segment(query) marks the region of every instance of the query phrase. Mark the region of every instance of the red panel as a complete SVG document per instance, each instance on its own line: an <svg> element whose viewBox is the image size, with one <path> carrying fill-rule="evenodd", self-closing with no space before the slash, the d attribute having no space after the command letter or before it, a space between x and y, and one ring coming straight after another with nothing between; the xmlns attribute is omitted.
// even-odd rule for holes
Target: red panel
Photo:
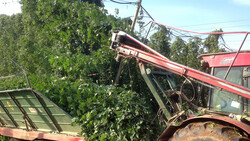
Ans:
<svg viewBox="0 0 250 141"><path fill-rule="evenodd" d="M0 127L0 134L4 136L8 136L14 138L27 140L42 139L49 140L66 141L85 141L85 139L83 137L71 136L63 134L50 133L34 131L28 131L21 129L16 129L10 128Z"/></svg>
<svg viewBox="0 0 250 141"><path fill-rule="evenodd" d="M231 64L236 54L235 52L233 53L227 53L215 54L205 55L201 56L202 60L204 60L209 63L209 67L229 67ZM234 66L250 66L250 52L243 52L239 53L233 65Z"/></svg>

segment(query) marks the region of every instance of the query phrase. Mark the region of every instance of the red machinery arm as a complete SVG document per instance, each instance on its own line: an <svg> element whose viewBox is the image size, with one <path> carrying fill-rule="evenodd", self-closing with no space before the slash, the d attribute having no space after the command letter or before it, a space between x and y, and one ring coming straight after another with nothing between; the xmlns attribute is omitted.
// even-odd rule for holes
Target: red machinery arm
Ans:
<svg viewBox="0 0 250 141"><path fill-rule="evenodd" d="M170 60L156 51L127 34L121 31L117 32L119 33L113 33L112 39L112 43L110 48L113 49L121 55L128 57L134 57L139 61L147 63L167 71L183 76L183 75L198 80L202 83L204 83L210 86L214 86L239 95L247 98L250 99L250 89L230 82L208 74L191 68L177 63Z"/></svg>

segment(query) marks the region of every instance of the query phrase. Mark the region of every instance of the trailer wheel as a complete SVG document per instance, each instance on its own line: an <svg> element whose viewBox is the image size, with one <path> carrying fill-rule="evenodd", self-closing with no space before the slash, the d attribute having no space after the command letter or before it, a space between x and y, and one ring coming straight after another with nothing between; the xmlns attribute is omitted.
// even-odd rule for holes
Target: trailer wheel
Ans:
<svg viewBox="0 0 250 141"><path fill-rule="evenodd" d="M174 134L170 139L170 141L184 141L182 140L189 141L250 141L250 140L245 133L241 132L240 130L233 127L232 127L209 121L210 122L203 122L191 123L189 124L185 127L177 130Z"/></svg>

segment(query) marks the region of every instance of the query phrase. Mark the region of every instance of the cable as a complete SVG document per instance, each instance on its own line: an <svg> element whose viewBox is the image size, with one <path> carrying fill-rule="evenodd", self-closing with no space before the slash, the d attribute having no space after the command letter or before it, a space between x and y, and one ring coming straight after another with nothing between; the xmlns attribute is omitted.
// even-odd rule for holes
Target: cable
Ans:
<svg viewBox="0 0 250 141"><path fill-rule="evenodd" d="M121 2L113 0L109 0L112 2L119 4L137 4L137 2Z"/></svg>
<svg viewBox="0 0 250 141"><path fill-rule="evenodd" d="M192 33L196 34L211 35L227 34L250 34L250 32L245 31L237 32L215 32L205 33L193 31L186 30L170 26L166 25L153 21L150 21L159 25L160 25L173 29L179 30L180 31Z"/></svg>
<svg viewBox="0 0 250 141"><path fill-rule="evenodd" d="M240 20L235 20L224 22L218 22L212 23L198 24L194 25L180 26L181 27L189 27L196 26L209 25L221 23L227 23L238 22L245 21L249 21L250 19L244 19Z"/></svg>
<svg viewBox="0 0 250 141"><path fill-rule="evenodd" d="M173 35L177 37L193 37L193 36L182 33L174 29L171 30L173 31L179 34L180 35L176 35L172 32L171 31L172 35Z"/></svg>
<svg viewBox="0 0 250 141"><path fill-rule="evenodd" d="M179 38L188 37L188 38L195 37L189 34L188 35L180 32L181 31L190 33L194 33L204 35L217 35L215 34L219 35L224 34L241 33L244 33L249 34L250 32L221 32L207 33L203 33L191 31L181 29L160 24L156 22L155 21L154 19L149 13L143 6L141 6L142 10L146 12L146 13L153 21L148 22L147 24L142 27L143 28L144 28L149 25L150 22L155 23L159 25L161 25L167 27L173 31L169 33L171 34L171 35L175 37L181 37ZM211 24L226 23L233 22L246 21L250 20L250 19L245 19L241 20L236 20L225 22L220 22L204 24L197 24L200 25L207 25ZM221 39L223 43L221 44L219 44L228 50L232 51L234 50L230 48L226 43L223 37L221 37ZM183 27L198 26L196 25L189 25L187 26L181 26ZM240 27L238 26L230 26L233 27ZM231 28L229 27L222 27L225 28ZM245 26L247 25L243 25L241 26ZM202 40L204 40L203 38Z"/></svg>
<svg viewBox="0 0 250 141"><path fill-rule="evenodd" d="M187 78L188 77L182 76L186 79L183 81L183 85L182 83L180 90L181 94L180 92L182 99L183 97L185 101L186 99L186 101L191 103L195 98L196 95L194 85L193 87L193 83ZM184 85L186 82L190 83L192 87L193 91L193 94L191 98L187 98L183 92L183 89Z"/></svg>
<svg viewBox="0 0 250 141"><path fill-rule="evenodd" d="M183 38L184 37L189 38L194 37L196 36L193 36L189 34L189 35L181 33L180 31L181 31L185 32L183 30L179 30L175 28L168 28L171 29L172 32L170 32L171 35L175 37ZM223 48L227 48L225 49L232 51L234 50L230 48L226 43L223 37L221 37L221 39L223 43L222 43L218 46L223 46ZM200 40L206 40L201 38L201 37L198 37L202 39ZM144 26L147 26L150 22L146 25ZM211 33L206 33L209 34ZM241 33L240 31L239 33ZM223 34L222 32L221 34Z"/></svg>
<svg viewBox="0 0 250 141"><path fill-rule="evenodd" d="M250 26L248 25L239 25L237 26L232 26L220 27L222 29L228 29L237 27L241 27ZM201 28L197 29L191 29L194 30L200 30L198 31L205 30L212 30L214 29L206 28L199 29Z"/></svg>
<svg viewBox="0 0 250 141"><path fill-rule="evenodd" d="M171 29L172 33L171 31L170 33L172 36L181 38L186 37L186 38L195 37L189 34L188 35L183 33L181 33L181 31L185 32L183 30L179 30L175 28L168 28ZM230 48L226 43L223 37L219 38L223 41L222 42L219 46L223 46L221 47L224 48L230 51L232 51L234 50ZM148 25L150 22L149 23L144 26L144 27ZM202 39L200 36L199 39L200 37L203 41L204 40L206 39Z"/></svg>
<svg viewBox="0 0 250 141"><path fill-rule="evenodd" d="M142 5L141 7L143 11L145 11L148 16L154 21L155 21L153 18Z"/></svg>
<svg viewBox="0 0 250 141"><path fill-rule="evenodd" d="M231 51L232 51L234 50L230 48L226 43L223 37L224 36L220 36L220 38L223 42L223 44L222 45L227 49Z"/></svg>

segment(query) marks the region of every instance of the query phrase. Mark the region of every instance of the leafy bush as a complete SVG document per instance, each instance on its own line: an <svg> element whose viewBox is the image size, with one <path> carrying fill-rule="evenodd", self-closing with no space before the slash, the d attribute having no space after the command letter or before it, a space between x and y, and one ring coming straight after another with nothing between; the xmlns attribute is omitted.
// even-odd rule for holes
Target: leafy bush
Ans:
<svg viewBox="0 0 250 141"><path fill-rule="evenodd" d="M151 140L156 139L160 132L161 132L161 128L157 126L158 124L153 119L155 115L152 110L150 105L148 105L146 99L142 97L138 94L132 91L126 90L126 86L116 88L112 86L97 85L90 80L86 79L80 79L76 81L72 81L67 78L60 78L50 77L42 79L36 78L33 75L31 78L33 82L36 89L43 92L44 94L55 102L66 111L72 115L77 117L75 122L80 123L82 128L81 135L85 137L89 140ZM48 80L51 79L52 81Z"/></svg>

